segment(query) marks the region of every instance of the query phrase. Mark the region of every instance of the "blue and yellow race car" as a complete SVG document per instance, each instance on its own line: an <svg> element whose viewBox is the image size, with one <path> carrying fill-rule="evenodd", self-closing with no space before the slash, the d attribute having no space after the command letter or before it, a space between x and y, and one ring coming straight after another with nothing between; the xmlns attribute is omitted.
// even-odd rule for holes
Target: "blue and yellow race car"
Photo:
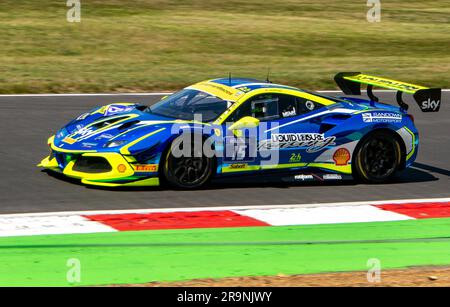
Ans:
<svg viewBox="0 0 450 307"><path fill-rule="evenodd" d="M126 186L155 186L165 183L178 188L188 189L201 187L213 178L226 177L242 180L245 175L259 178L276 177L286 181L326 181L353 178L376 183L388 181L398 171L411 165L417 156L419 140L413 117L407 113L408 105L403 101L402 93L411 93L423 112L438 112L441 101L441 90L353 72L336 74L335 81L347 96L361 95L361 84L366 84L369 99L350 97L331 97L292 87L259 80L231 77L200 82L164 98L152 106L130 103L116 103L96 108L79 116L48 139L50 154L37 166L78 179L88 185L113 187ZM373 92L373 86L397 90L397 106L381 103Z"/></svg>

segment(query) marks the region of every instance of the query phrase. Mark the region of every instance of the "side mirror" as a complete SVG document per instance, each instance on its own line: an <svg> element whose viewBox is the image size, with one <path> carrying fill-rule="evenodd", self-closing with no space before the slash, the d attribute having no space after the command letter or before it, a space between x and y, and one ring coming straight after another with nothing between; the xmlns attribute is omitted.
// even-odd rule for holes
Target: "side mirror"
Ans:
<svg viewBox="0 0 450 307"><path fill-rule="evenodd" d="M242 136L242 129L250 128L254 128L258 126L259 126L260 121L259 120L255 118L250 116L246 116L237 121L231 125L228 129L233 131L234 134L238 137Z"/></svg>

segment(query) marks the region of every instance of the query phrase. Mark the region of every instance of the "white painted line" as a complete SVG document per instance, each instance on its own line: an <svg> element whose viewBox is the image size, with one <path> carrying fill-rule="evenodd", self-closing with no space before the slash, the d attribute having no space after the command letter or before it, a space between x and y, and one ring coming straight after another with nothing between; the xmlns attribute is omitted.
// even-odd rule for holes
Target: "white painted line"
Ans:
<svg viewBox="0 0 450 307"><path fill-rule="evenodd" d="M441 202L450 203L450 197L445 199L409 200L401 200L366 202L336 203L297 205L271 206L235 207L213 208L161 209L133 210L107 210L103 211L67 212L36 214L20 214L0 215L0 237L43 235L95 233L116 232L117 230L103 222L89 219L89 216L95 214L110 215L111 219L119 219L117 215L125 213L130 214L122 220L129 222L134 220L132 214L143 213L147 214L152 213L187 212L186 218L191 215L196 216L191 212L212 211L226 209L242 216L247 216L273 226L333 224L346 223L377 222L410 220L415 218L406 215L376 207L375 204L391 204L435 202Z"/></svg>
<svg viewBox="0 0 450 307"><path fill-rule="evenodd" d="M262 205L254 206L232 206L210 207L169 208L145 209L108 210L77 211L30 213L6 214L0 215L0 218L5 217L16 217L25 216L29 217L46 216L55 216L86 215L109 214L149 213L183 212L206 211L233 210L265 209L278 209L301 208L331 207L344 206L380 205L387 204L423 203L434 202L450 202L450 198L429 198L425 199L405 199L393 200L371 201L338 202L330 203L313 203L295 204L273 205L266 206Z"/></svg>
<svg viewBox="0 0 450 307"><path fill-rule="evenodd" d="M393 221L410 220L414 218L402 214L380 209L374 206L365 205L359 206L341 206L327 207L301 208L273 209L255 209L233 210L238 214L251 217L269 224L273 226L304 225L330 224L347 223L374 222Z"/></svg>
<svg viewBox="0 0 450 307"><path fill-rule="evenodd" d="M19 216L15 217L11 216L0 216L0 237L21 236L43 235L58 234L73 234L88 233L111 232L118 232L113 228L99 222L93 221L78 215L63 216L57 215L52 216Z"/></svg>

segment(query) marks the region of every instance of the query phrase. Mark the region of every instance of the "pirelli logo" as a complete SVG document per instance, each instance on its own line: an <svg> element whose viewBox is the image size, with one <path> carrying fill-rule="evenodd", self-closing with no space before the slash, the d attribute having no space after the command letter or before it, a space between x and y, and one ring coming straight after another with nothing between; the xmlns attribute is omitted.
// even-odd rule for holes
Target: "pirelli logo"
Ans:
<svg viewBox="0 0 450 307"><path fill-rule="evenodd" d="M132 166L135 172L157 172L158 170L158 164L137 164Z"/></svg>

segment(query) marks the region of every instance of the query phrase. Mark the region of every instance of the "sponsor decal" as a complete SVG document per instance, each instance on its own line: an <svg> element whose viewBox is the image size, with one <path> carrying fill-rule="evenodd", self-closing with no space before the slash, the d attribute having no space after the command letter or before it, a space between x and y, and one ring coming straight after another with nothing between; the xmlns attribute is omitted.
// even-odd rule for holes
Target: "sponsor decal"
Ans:
<svg viewBox="0 0 450 307"><path fill-rule="evenodd" d="M76 140L70 137L67 137L63 139L63 142L70 144L74 144L76 141Z"/></svg>
<svg viewBox="0 0 450 307"><path fill-rule="evenodd" d="M296 180L306 181L307 180L313 180L314 178L314 176L310 174L311 175L302 174L298 174L300 175L295 175L294 178Z"/></svg>
<svg viewBox="0 0 450 307"><path fill-rule="evenodd" d="M82 147L86 148L90 148L94 147L98 145L97 143L92 143L84 142L86 143L82 143Z"/></svg>
<svg viewBox="0 0 450 307"><path fill-rule="evenodd" d="M125 165L123 164L119 164L117 167L117 171L120 173L124 173L126 170L127 169Z"/></svg>
<svg viewBox="0 0 450 307"><path fill-rule="evenodd" d="M341 148L337 150L336 150L333 156L333 159L335 163L335 165L339 166L343 166L348 165L348 163L350 160L350 152L345 148Z"/></svg>
<svg viewBox="0 0 450 307"><path fill-rule="evenodd" d="M104 116L109 116L121 113L132 111L135 107L133 106L115 105L109 105L105 111L104 114Z"/></svg>
<svg viewBox="0 0 450 307"><path fill-rule="evenodd" d="M289 110L282 112L282 116L285 117L289 117L297 115L296 114L296 110L294 106L291 110Z"/></svg>
<svg viewBox="0 0 450 307"><path fill-rule="evenodd" d="M364 122L369 123L384 123L395 122L397 123L402 121L402 115L400 114L385 112L372 112L368 113L363 113L362 116Z"/></svg>
<svg viewBox="0 0 450 307"><path fill-rule="evenodd" d="M76 120L79 120L77 121L82 120L83 120L87 118L90 114L91 113L85 113L76 118Z"/></svg>
<svg viewBox="0 0 450 307"><path fill-rule="evenodd" d="M238 90L243 92L246 93L251 91L251 89L245 86L241 87L236 88L238 89Z"/></svg>
<svg viewBox="0 0 450 307"><path fill-rule="evenodd" d="M253 162L257 156L256 149L256 137L245 138L225 137L225 155L223 161L231 163L236 162Z"/></svg>
<svg viewBox="0 0 450 307"><path fill-rule="evenodd" d="M137 172L156 172L158 169L158 164L135 164L137 165L133 165L133 169Z"/></svg>
<svg viewBox="0 0 450 307"><path fill-rule="evenodd" d="M292 153L290 158L289 161L290 162L299 162L301 161L301 157L300 153Z"/></svg>
<svg viewBox="0 0 450 307"><path fill-rule="evenodd" d="M223 92L224 93L230 96L234 94L224 86L216 84L210 83L203 83L205 84L201 84L206 87L210 87Z"/></svg>
<svg viewBox="0 0 450 307"><path fill-rule="evenodd" d="M113 136L113 135L106 133L104 133L100 135L93 140L100 140L104 139L108 140L114 137Z"/></svg>
<svg viewBox="0 0 450 307"><path fill-rule="evenodd" d="M424 110L430 111L434 111L438 109L440 105L440 100L434 101L436 100L431 100L430 98L427 100L422 102L421 104L421 108Z"/></svg>
<svg viewBox="0 0 450 307"><path fill-rule="evenodd" d="M244 163L235 163L233 164L232 164L229 166L231 170L232 169L243 169L247 168L248 164Z"/></svg>
<svg viewBox="0 0 450 307"><path fill-rule="evenodd" d="M399 89L403 89L409 91L416 91L420 89L421 89L421 87L411 84L403 83L398 81L380 78L372 76L362 75L363 74L352 77L351 78L351 79L363 81L368 82L373 82L381 84L383 84L389 87L391 86Z"/></svg>
<svg viewBox="0 0 450 307"><path fill-rule="evenodd" d="M315 106L314 102L308 100L305 104L306 108L311 111L314 110Z"/></svg>
<svg viewBox="0 0 450 307"><path fill-rule="evenodd" d="M307 148L306 152L310 153L317 152L329 146L334 146L336 137L335 136L325 137L324 134L314 133L285 133L283 134L272 134L271 139L261 141L259 145L259 150L264 150L278 148L282 149L285 148Z"/></svg>
<svg viewBox="0 0 450 307"><path fill-rule="evenodd" d="M326 174L321 177L325 180L342 180L342 176L338 174Z"/></svg>
<svg viewBox="0 0 450 307"><path fill-rule="evenodd" d="M93 128L91 127L85 127L81 129L76 132L76 135L83 137L88 135L94 132Z"/></svg>

